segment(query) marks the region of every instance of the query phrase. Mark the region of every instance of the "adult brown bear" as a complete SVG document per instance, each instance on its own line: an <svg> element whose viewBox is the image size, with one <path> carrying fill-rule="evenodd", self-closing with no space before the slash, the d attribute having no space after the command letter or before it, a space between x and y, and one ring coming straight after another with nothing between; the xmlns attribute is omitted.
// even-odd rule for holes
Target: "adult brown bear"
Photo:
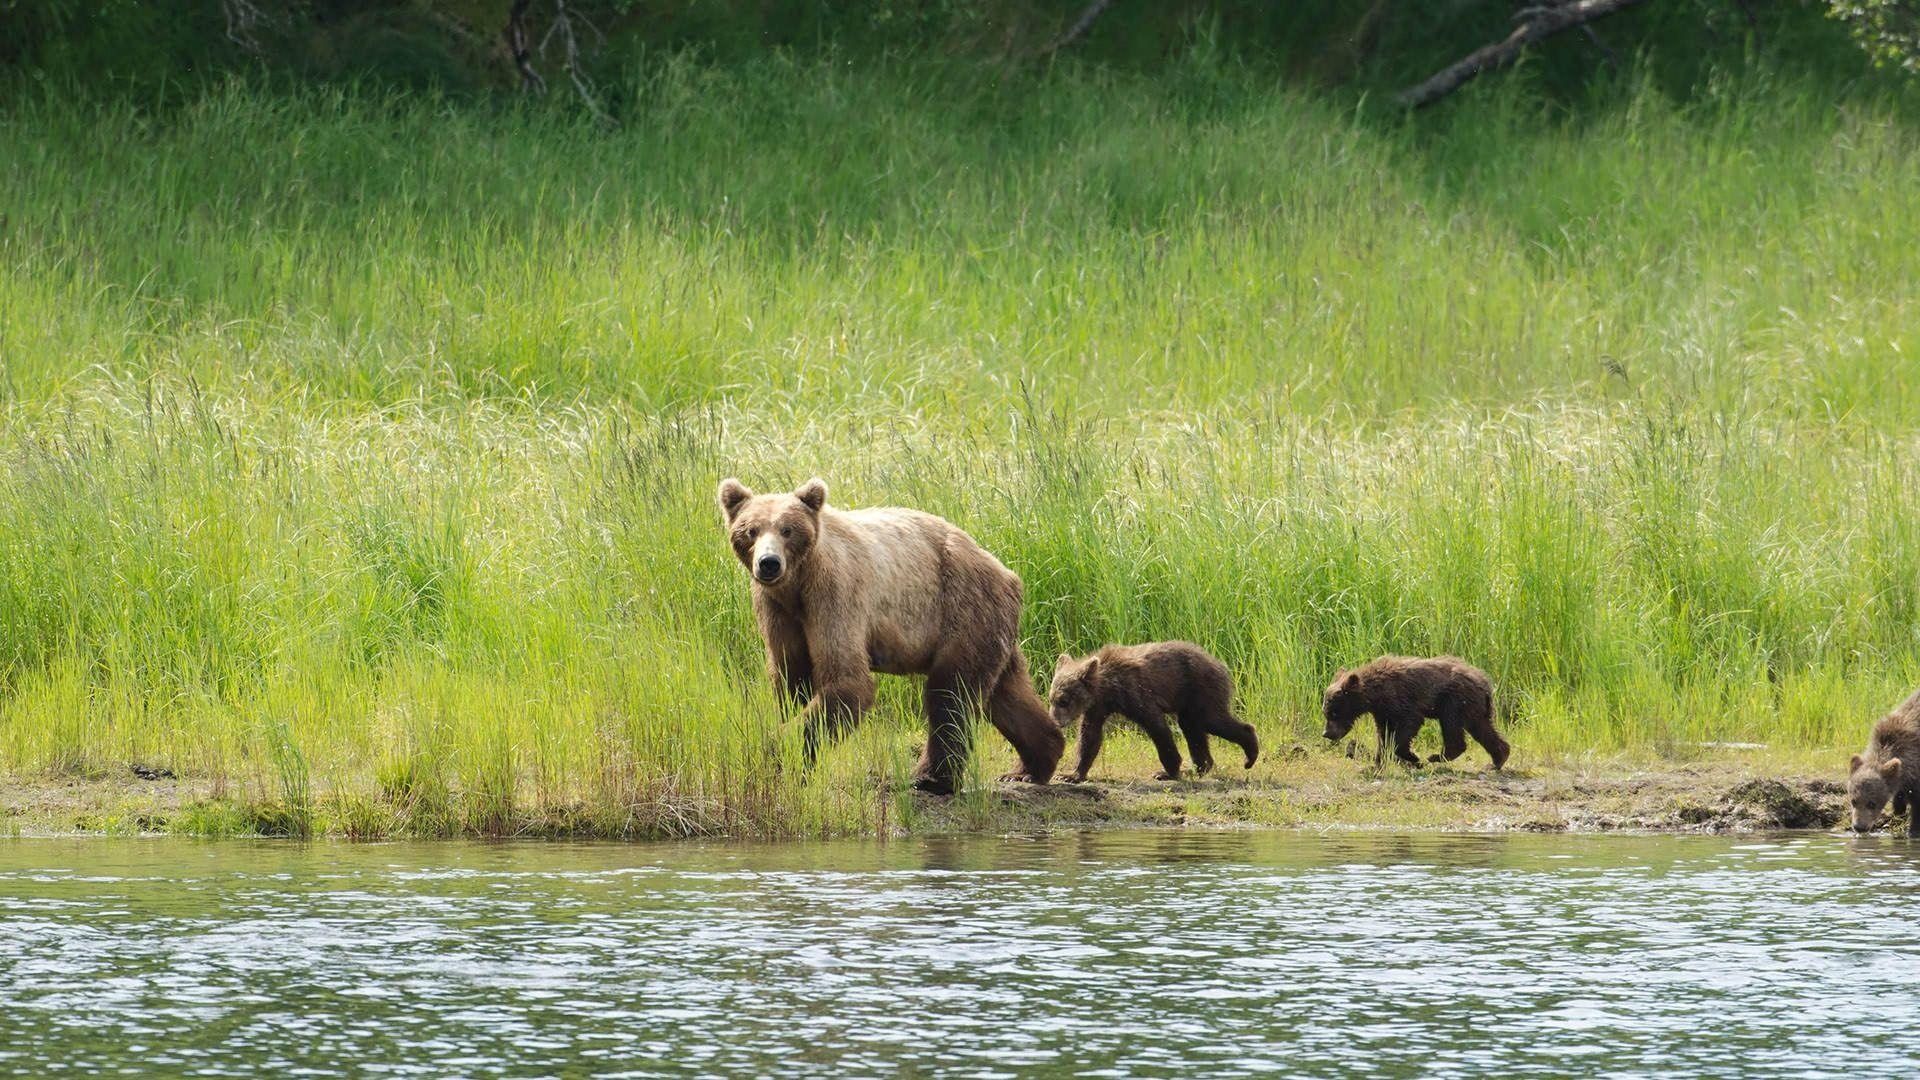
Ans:
<svg viewBox="0 0 1920 1080"><path fill-rule="evenodd" d="M1065 744L1062 733L1035 692L1017 638L1023 590L1019 578L957 527L936 516L904 508L841 510L827 506L827 484L815 477L790 494L756 495L731 477L717 491L735 553L752 577L753 606L767 649L768 673L776 688L803 702L805 760L812 763L822 742L858 721L874 700L873 672L924 676L928 740L916 773L915 788L940 795L954 791L964 754L964 710L977 704L1017 751L1022 767L1008 777L1045 785L1055 772Z"/></svg>

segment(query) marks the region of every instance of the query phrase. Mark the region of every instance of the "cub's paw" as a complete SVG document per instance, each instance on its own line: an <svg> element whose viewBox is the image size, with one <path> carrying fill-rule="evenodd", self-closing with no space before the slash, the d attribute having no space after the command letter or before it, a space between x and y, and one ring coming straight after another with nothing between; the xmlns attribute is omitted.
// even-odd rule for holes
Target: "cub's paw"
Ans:
<svg viewBox="0 0 1920 1080"><path fill-rule="evenodd" d="M1436 753L1429 756L1426 760L1430 763L1443 763L1446 759L1440 754Z"/></svg>
<svg viewBox="0 0 1920 1080"><path fill-rule="evenodd" d="M1179 779L1179 774L1162 770L1154 774L1151 778L1156 781L1175 781Z"/></svg>
<svg viewBox="0 0 1920 1080"><path fill-rule="evenodd" d="M912 784L912 789L921 793L938 796L951 796L954 791L953 785L949 782L929 777L921 777L915 779Z"/></svg>
<svg viewBox="0 0 1920 1080"><path fill-rule="evenodd" d="M1062 783L1073 784L1077 784L1084 783L1087 778L1087 774L1083 772L1065 775L1060 778Z"/></svg>

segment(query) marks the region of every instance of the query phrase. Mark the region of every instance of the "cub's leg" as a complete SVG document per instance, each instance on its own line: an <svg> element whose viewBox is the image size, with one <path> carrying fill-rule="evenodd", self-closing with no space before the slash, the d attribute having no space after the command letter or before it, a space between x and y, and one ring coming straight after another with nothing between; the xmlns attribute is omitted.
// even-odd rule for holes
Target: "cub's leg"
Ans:
<svg viewBox="0 0 1920 1080"><path fill-rule="evenodd" d="M1177 780L1181 774L1182 758L1171 728L1162 716L1145 714L1135 715L1130 714L1130 718L1148 735L1154 745L1163 770L1154 776L1154 780Z"/></svg>
<svg viewBox="0 0 1920 1080"><path fill-rule="evenodd" d="M1397 759L1411 767L1418 768L1423 765L1422 759L1412 750L1412 744L1426 718L1416 715L1394 717L1390 724L1394 738L1394 754Z"/></svg>
<svg viewBox="0 0 1920 1080"><path fill-rule="evenodd" d="M1238 746L1243 750L1246 768L1251 768L1258 759L1259 747L1257 732L1251 725L1239 719L1223 706L1202 711L1202 724L1209 733L1220 737Z"/></svg>
<svg viewBox="0 0 1920 1080"><path fill-rule="evenodd" d="M1178 714L1178 722L1187 744L1190 758L1193 762L1196 775L1204 776L1211 772L1214 766L1206 727L1195 713L1189 711Z"/></svg>
<svg viewBox="0 0 1920 1080"><path fill-rule="evenodd" d="M1108 714L1090 712L1081 719L1078 738L1078 759L1073 773L1065 778L1068 783L1084 782L1101 749Z"/></svg>
<svg viewBox="0 0 1920 1080"><path fill-rule="evenodd" d="M1433 755L1428 760L1432 762L1451 762L1463 754L1467 748L1466 728L1459 716L1455 702L1448 698L1437 707L1435 718L1439 723L1442 735L1443 747L1442 753Z"/></svg>

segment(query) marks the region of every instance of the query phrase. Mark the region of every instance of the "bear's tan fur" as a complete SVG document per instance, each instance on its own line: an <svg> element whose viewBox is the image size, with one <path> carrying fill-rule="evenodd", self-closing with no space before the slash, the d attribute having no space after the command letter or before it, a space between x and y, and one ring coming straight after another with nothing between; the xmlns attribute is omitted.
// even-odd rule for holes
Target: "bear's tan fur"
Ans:
<svg viewBox="0 0 1920 1080"><path fill-rule="evenodd" d="M1915 801L1920 795L1920 692L1916 692L1875 724L1864 754L1856 754L1850 760L1847 787L1852 829L1865 833L1877 826L1890 802L1894 814L1909 812L1909 836L1920 836L1920 807Z"/></svg>
<svg viewBox="0 0 1920 1080"><path fill-rule="evenodd" d="M842 510L826 505L827 485L817 477L790 494L756 495L730 477L717 492L734 550L751 575L754 610L767 648L768 674L778 688L803 701L805 752L810 763L822 742L857 721L874 702L873 672L924 676L928 740L916 774L916 788L942 794L953 792L964 755L964 710L977 705L1016 749L1022 765L1012 778L1047 784L1064 750L1064 737L1033 689L1017 638L1023 591L1019 578L956 526L936 516L901 507Z"/></svg>

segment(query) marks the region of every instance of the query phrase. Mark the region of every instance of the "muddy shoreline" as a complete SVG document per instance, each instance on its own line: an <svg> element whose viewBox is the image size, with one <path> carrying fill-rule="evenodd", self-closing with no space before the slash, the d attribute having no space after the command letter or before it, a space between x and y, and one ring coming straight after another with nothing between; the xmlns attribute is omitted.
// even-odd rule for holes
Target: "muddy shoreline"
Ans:
<svg viewBox="0 0 1920 1080"><path fill-rule="evenodd" d="M1844 788L1838 777L1731 760L1639 763L1620 761L1558 763L1497 773L1481 768L1379 769L1344 760L1320 757L1262 765L1251 780L1226 769L1214 777L1168 782L1119 777L1042 787L1006 782L951 800L915 797L910 820L889 828L894 833L1000 833L1112 827L1388 828L1474 832L1646 832L1703 833L1839 828L1844 820ZM88 834L285 835L291 831L284 808L234 792L228 784L188 777L139 778L129 774L103 777L0 776L0 834ZM465 835L629 839L659 837L658 830L606 828L585 823L577 807L521 808L505 829L466 830ZM407 833L356 830L325 810L311 819L316 833L370 839ZM628 820L647 820L638 806Z"/></svg>

